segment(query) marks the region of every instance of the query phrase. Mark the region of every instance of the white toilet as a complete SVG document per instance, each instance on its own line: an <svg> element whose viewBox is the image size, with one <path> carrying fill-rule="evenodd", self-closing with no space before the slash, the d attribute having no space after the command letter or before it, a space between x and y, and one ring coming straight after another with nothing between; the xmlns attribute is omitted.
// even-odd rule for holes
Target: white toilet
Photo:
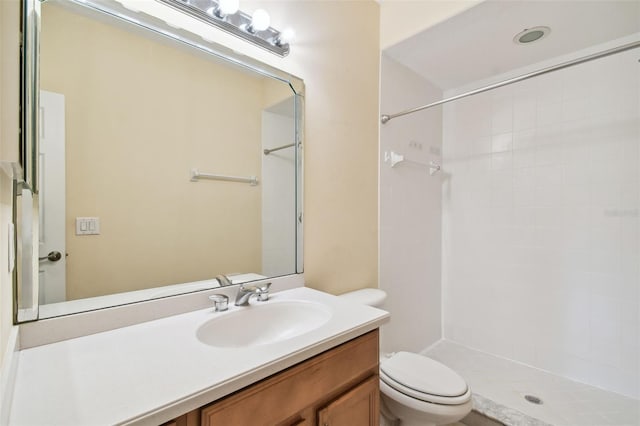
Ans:
<svg viewBox="0 0 640 426"><path fill-rule="evenodd" d="M392 420L399 419L402 426L426 426L450 424L463 418L472 410L471 391L463 378L446 366L425 356L408 352L398 352L380 357L380 385L383 416ZM369 288L343 294L342 297L355 302L377 307L386 299L386 293L382 290Z"/></svg>

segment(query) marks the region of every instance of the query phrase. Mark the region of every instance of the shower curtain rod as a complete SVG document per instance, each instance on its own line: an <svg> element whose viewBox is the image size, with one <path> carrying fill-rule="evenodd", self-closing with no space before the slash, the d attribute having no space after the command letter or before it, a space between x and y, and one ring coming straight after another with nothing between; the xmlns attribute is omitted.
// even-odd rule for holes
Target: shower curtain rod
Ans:
<svg viewBox="0 0 640 426"><path fill-rule="evenodd" d="M399 113L381 116L381 123L385 124L391 120L398 117L410 114L473 95L515 83L548 73L584 63L597 59L640 47L640 41L636 41L630 43L572 60L525 74L496 83L492 84L441 100L436 102L399 112Z"/></svg>

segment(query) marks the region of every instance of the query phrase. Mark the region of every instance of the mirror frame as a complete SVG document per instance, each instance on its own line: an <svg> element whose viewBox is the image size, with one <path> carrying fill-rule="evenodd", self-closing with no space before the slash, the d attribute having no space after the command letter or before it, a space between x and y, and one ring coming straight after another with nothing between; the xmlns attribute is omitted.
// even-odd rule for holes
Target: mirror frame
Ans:
<svg viewBox="0 0 640 426"><path fill-rule="evenodd" d="M289 86L295 99L295 158L296 174L295 185L296 207L296 229L295 272L284 276L303 274L303 157L302 152L304 136L304 81L298 77L227 48L214 42L207 41L198 35L182 29L172 27L160 18L130 10L114 0L54 0L71 4L109 16L134 26L137 30L148 31L213 56L227 63L279 81ZM20 164L24 171L23 180L14 183L13 206L13 215L16 226L16 243L19 248L23 234L19 214L19 197L24 189L30 191L33 197L33 214L38 215L38 160L40 129L39 115L40 69L39 61L41 22L41 4L48 0L22 0L22 26L21 89L21 137L19 142ZM16 264L13 274L14 288L14 324L39 320L39 308L38 301L39 287L37 269L37 244L33 244L33 249L29 254L17 249ZM35 270L31 282L22 278L20 268L24 261L30 262ZM206 290L187 290L169 296L133 301L124 304L140 303L153 300ZM33 241L37 243L39 235L37 219L32 225ZM101 309L122 305L105 304ZM66 315L71 315L87 311L80 310Z"/></svg>

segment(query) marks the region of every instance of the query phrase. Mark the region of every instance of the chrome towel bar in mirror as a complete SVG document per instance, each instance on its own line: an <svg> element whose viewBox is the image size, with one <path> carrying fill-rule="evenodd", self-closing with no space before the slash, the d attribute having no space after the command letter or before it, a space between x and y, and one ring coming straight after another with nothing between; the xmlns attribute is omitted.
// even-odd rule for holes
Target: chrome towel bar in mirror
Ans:
<svg viewBox="0 0 640 426"><path fill-rule="evenodd" d="M248 183L252 186L258 186L258 180L256 176L243 177L215 174L203 173L199 172L199 170L195 168L191 170L191 181L196 182L201 179L206 179L226 181Z"/></svg>

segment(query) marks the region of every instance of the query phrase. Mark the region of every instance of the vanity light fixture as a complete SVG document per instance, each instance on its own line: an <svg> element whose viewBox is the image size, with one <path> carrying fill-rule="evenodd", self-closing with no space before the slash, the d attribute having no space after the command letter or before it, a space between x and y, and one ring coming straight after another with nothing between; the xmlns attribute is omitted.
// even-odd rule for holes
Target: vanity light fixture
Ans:
<svg viewBox="0 0 640 426"><path fill-rule="evenodd" d="M270 17L264 9L257 9L251 16L239 9L239 0L155 0L161 3L178 10L256 45L282 57L288 55L290 51L290 43L294 35L291 30L279 31L270 26Z"/></svg>
<svg viewBox="0 0 640 426"><path fill-rule="evenodd" d="M223 19L228 15L232 15L236 13L239 9L239 0L219 0L218 4L212 4L207 11L210 15L214 15L218 18Z"/></svg>

